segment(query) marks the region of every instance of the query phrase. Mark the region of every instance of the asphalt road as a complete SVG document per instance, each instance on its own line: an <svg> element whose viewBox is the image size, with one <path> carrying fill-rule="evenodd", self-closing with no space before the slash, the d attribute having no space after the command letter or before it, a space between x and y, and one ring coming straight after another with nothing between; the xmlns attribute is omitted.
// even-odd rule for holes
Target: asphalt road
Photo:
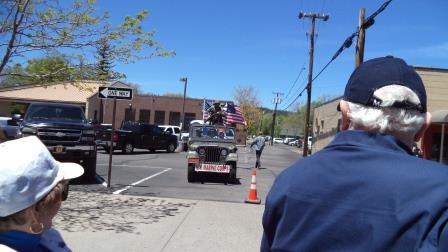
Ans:
<svg viewBox="0 0 448 252"><path fill-rule="evenodd" d="M186 152L179 152L173 153L159 152L151 153L146 150L136 150L132 155L124 155L117 151L113 154L111 176L111 186L107 189L109 155L102 150L98 150L97 169L98 179L97 183L72 185L69 190L88 193L93 192L123 195L147 196L196 200L208 200L228 202L243 202L247 196L250 185L252 168L255 163L255 152L244 146L238 149L239 160L237 174L238 182L226 185L218 178L212 178L204 183L187 183ZM263 205L266 196L276 176L284 169L300 158L299 149L282 144L276 144L272 146L266 146L262 156L262 168L257 171L257 191Z"/></svg>

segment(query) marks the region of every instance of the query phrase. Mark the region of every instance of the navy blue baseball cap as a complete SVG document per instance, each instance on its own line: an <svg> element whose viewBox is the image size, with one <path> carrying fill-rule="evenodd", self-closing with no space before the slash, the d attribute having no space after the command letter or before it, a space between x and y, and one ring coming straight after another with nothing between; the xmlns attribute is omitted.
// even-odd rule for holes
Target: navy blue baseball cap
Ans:
<svg viewBox="0 0 448 252"><path fill-rule="evenodd" d="M416 110L422 113L427 111L427 100L425 88L422 80L413 67L408 65L403 59L397 58L390 56L375 58L367 61L358 66L351 75L347 83L344 93L343 100L371 107L381 107L381 100L373 96L374 92L378 89L390 85L401 85L409 88L417 95L420 101L420 104L413 104L408 101L396 102L389 107L393 107L410 110Z"/></svg>

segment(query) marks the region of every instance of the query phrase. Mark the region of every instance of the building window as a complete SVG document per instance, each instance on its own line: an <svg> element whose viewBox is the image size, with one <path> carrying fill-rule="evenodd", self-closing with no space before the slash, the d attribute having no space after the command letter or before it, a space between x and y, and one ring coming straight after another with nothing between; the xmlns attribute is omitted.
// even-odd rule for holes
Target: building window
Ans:
<svg viewBox="0 0 448 252"><path fill-rule="evenodd" d="M150 119L150 112L151 112L150 110L146 110L142 109L141 111L140 109L139 120L139 121L145 123L149 123Z"/></svg>
<svg viewBox="0 0 448 252"><path fill-rule="evenodd" d="M323 132L324 129L324 120L321 120L321 128Z"/></svg>
<svg viewBox="0 0 448 252"><path fill-rule="evenodd" d="M180 114L182 113L178 112L170 112L169 117L169 125L179 125L180 123Z"/></svg>
<svg viewBox="0 0 448 252"><path fill-rule="evenodd" d="M185 131L189 131L189 128L190 122L196 119L196 114L194 113L185 113L185 122L184 129Z"/></svg>
<svg viewBox="0 0 448 252"><path fill-rule="evenodd" d="M125 111L125 121L134 121L135 119L135 109L132 109L132 113L130 108L126 108Z"/></svg>
<svg viewBox="0 0 448 252"><path fill-rule="evenodd" d="M165 123L165 111L155 111L154 124L159 125L164 125Z"/></svg>

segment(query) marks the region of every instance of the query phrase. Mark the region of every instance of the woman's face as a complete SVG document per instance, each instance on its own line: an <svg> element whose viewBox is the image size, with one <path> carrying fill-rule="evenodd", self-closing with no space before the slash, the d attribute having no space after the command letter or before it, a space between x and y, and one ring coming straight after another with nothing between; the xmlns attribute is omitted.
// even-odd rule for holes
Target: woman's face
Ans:
<svg viewBox="0 0 448 252"><path fill-rule="evenodd" d="M44 208L42 208L40 213L39 214L39 220L44 226L44 230L47 230L51 228L52 226L52 221L54 217L55 217L61 206L61 202L59 199L57 202L48 207Z"/></svg>

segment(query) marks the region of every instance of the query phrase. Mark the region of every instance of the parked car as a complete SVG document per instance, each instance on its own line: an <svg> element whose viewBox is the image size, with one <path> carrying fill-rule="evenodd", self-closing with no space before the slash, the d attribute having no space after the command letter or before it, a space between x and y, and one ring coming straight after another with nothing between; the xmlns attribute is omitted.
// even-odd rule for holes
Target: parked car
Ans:
<svg viewBox="0 0 448 252"><path fill-rule="evenodd" d="M294 138L286 137L283 141L284 144L289 144L289 142L294 140Z"/></svg>
<svg viewBox="0 0 448 252"><path fill-rule="evenodd" d="M18 137L19 135L19 121L15 120L10 117L0 117L0 141L5 141L14 139Z"/></svg>
<svg viewBox="0 0 448 252"><path fill-rule="evenodd" d="M95 135L95 141L96 145L103 148L105 146L101 145L101 139L102 139L104 134L108 134L106 135L110 136L110 133L107 133L107 131L111 131L112 127L112 125L110 124L94 124L93 127L94 127ZM106 137L105 135L104 137Z"/></svg>
<svg viewBox="0 0 448 252"><path fill-rule="evenodd" d="M181 140L180 144L182 144L182 150L184 151L188 151L189 134L189 132L181 132Z"/></svg>
<svg viewBox="0 0 448 252"><path fill-rule="evenodd" d="M273 142L276 143L283 143L283 139L281 138L273 138Z"/></svg>
<svg viewBox="0 0 448 252"><path fill-rule="evenodd" d="M291 140L293 141L289 141L288 144L288 145L293 146L297 146L298 142L298 140Z"/></svg>
<svg viewBox="0 0 448 252"><path fill-rule="evenodd" d="M164 132L170 132L171 134L176 136L179 142L181 139L181 128L179 126L167 125L158 125L159 127L163 129Z"/></svg>
<svg viewBox="0 0 448 252"><path fill-rule="evenodd" d="M151 124L126 121L128 122L123 122L120 129L114 131L114 135L112 136L113 150L119 149L124 153L129 154L133 152L134 148L147 149L150 151L161 150L165 150L169 153L174 152L178 145L177 137L168 132L164 132L163 129L155 125ZM112 129L105 130L96 144L103 147L108 153L110 150Z"/></svg>
<svg viewBox="0 0 448 252"><path fill-rule="evenodd" d="M84 169L83 177L89 180L94 180L96 176L96 168L97 154L95 142L95 133L92 125L88 123L83 110L81 106L59 103L32 103L29 106L20 125L20 136L36 135L47 147L56 160L63 162L75 162L81 164Z"/></svg>
<svg viewBox="0 0 448 252"><path fill-rule="evenodd" d="M188 182L204 181L207 174L220 174L223 176L225 185L226 184L231 181L236 182L237 164L238 158L235 135L235 129L231 127L212 125L196 124L190 126L190 143L187 155L187 178Z"/></svg>

